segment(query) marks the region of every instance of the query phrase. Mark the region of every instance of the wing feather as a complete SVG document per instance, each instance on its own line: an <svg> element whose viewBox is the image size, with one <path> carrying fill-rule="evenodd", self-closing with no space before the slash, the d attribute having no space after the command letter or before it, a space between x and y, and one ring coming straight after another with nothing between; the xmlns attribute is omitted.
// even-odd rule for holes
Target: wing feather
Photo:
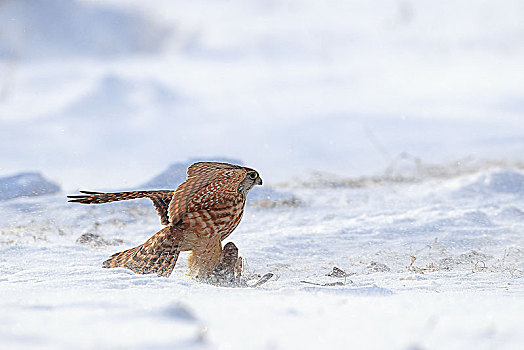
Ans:
<svg viewBox="0 0 524 350"><path fill-rule="evenodd" d="M148 198L152 201L157 212L161 219L161 223L164 225L169 225L168 210L169 204L175 191L167 190L154 190L152 191L136 191L122 192L108 193L88 191L80 191L82 195L72 195L68 196L70 202L86 204L99 204L141 198Z"/></svg>
<svg viewBox="0 0 524 350"><path fill-rule="evenodd" d="M188 170L188 177L186 181L178 186L169 205L169 219L174 224L179 223L187 213L193 212L204 208L208 209L237 197L239 184L245 179L247 172L244 168L232 165L221 163L204 163L202 162L193 164Z"/></svg>

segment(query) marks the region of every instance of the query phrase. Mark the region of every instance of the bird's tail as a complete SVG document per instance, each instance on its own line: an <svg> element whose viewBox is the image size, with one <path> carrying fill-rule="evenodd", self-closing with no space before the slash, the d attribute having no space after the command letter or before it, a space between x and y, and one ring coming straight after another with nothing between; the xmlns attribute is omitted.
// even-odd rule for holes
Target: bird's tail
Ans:
<svg viewBox="0 0 524 350"><path fill-rule="evenodd" d="M159 276L169 277L175 266L180 251L179 246L182 239L182 232L171 226L164 228L149 239L145 243L133 248L114 254L107 260L102 263L103 267L107 268L122 267L127 268L139 274L146 274L155 273Z"/></svg>

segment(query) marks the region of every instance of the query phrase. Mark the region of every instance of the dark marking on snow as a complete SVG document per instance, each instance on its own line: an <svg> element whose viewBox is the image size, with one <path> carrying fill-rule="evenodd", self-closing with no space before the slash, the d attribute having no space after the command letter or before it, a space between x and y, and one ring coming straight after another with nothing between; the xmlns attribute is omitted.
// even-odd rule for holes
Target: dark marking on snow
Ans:
<svg viewBox="0 0 524 350"><path fill-rule="evenodd" d="M354 275L355 273L348 274L343 270L335 266L334 266L331 272L326 275L326 276L339 278L346 277L351 276L349 275Z"/></svg>
<svg viewBox="0 0 524 350"><path fill-rule="evenodd" d="M260 286L270 280L274 275L273 273L267 273L261 277L257 282L250 286L249 287L255 288Z"/></svg>
<svg viewBox="0 0 524 350"><path fill-rule="evenodd" d="M344 286L345 284L345 283L340 281L328 283L318 283L302 280L304 281L299 281L302 283L314 285L319 286Z"/></svg>

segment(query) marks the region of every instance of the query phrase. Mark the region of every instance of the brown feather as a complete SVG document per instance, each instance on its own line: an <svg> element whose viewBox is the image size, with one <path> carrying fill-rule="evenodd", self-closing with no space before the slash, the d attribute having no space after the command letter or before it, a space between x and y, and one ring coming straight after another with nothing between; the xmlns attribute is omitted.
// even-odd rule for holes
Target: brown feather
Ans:
<svg viewBox="0 0 524 350"><path fill-rule="evenodd" d="M102 263L103 267L109 268L120 267L128 268L136 273L145 274L155 273L159 276L169 277L175 265L180 252L179 245L183 238L183 232L170 226L164 228L149 239L143 244L125 251L114 254L107 260Z"/></svg>
<svg viewBox="0 0 524 350"><path fill-rule="evenodd" d="M72 195L68 196L70 202L85 204L100 204L118 201L129 200L141 198L149 198L153 203L163 225L169 225L168 211L168 207L175 191L167 190L152 190L150 191L137 191L121 192L109 193L86 191L80 191L83 195Z"/></svg>
<svg viewBox="0 0 524 350"><path fill-rule="evenodd" d="M188 168L188 176L187 180L178 186L169 205L168 214L171 223L175 224L179 223L186 214L204 208L212 210L215 204L223 204L225 200L238 196L238 187L245 178L247 171L241 167L231 166L219 168L210 166L209 163L197 163ZM200 167L193 167L200 164Z"/></svg>

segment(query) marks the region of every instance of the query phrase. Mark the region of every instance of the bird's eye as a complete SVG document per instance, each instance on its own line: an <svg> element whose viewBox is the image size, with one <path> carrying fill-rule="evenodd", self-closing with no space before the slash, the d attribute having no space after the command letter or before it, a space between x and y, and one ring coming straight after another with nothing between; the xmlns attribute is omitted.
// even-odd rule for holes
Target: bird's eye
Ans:
<svg viewBox="0 0 524 350"><path fill-rule="evenodd" d="M256 172L252 172L248 174L249 178L253 180L257 178L258 176L258 174Z"/></svg>

